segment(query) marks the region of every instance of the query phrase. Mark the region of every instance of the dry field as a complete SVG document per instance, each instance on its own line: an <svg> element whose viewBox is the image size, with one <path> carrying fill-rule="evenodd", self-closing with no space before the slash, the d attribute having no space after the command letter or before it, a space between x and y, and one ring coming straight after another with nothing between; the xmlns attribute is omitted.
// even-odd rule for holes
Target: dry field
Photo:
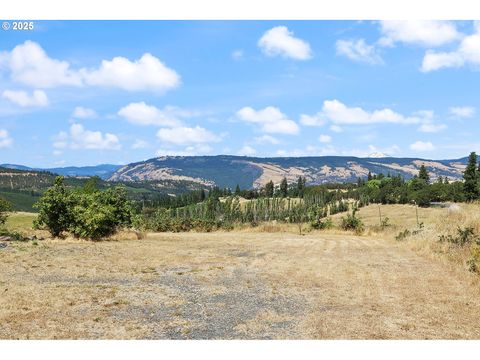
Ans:
<svg viewBox="0 0 480 360"><path fill-rule="evenodd" d="M9 243L0 253L0 338L139 339L476 339L480 339L480 301L478 276L467 272L462 264L441 255L442 248L427 245L427 236L449 217L454 216L457 221L468 221L457 214L447 214L447 209L420 209L420 221L425 222L425 234L401 243L393 239L393 234L403 227L413 227L416 223L414 208L407 206L385 206L381 208L397 227L382 232L372 230L378 222L378 209L376 205L361 209L360 216L370 228L364 236L357 236L337 231L311 232L302 236L295 233L296 227L263 226L256 229L222 233L149 234L145 240L130 240L131 236L120 236L117 240L98 242L68 240L46 240L35 243Z"/></svg>

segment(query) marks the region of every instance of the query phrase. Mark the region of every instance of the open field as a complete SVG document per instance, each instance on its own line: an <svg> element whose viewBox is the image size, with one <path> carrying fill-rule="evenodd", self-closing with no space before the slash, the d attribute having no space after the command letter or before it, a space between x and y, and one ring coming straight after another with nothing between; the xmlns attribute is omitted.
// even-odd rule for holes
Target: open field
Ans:
<svg viewBox="0 0 480 360"><path fill-rule="evenodd" d="M163 234L149 234L146 239L91 242L68 239L10 244L0 252L0 338L66 338L229 339L286 339L425 339L444 338L461 339L480 338L480 302L478 277L455 263L419 250L428 248L419 246L425 240L398 242L392 240L389 232L359 236L333 230L328 232L311 232L303 236L288 231L288 226L278 233L272 226L234 232ZM405 221L413 227L417 223L409 207L385 206L381 209L393 220L394 214L405 212ZM419 209L427 231L447 209ZM376 224L375 215L376 204L359 211L366 223Z"/></svg>

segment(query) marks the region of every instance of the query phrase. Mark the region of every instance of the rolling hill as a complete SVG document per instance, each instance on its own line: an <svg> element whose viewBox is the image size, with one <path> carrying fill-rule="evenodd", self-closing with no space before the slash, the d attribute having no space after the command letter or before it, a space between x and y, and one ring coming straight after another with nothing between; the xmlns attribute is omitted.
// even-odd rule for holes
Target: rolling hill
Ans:
<svg viewBox="0 0 480 360"><path fill-rule="evenodd" d="M296 181L299 176L305 176L309 185L333 182L349 182L354 181L358 178L365 178L370 171L375 174L382 173L395 175L399 174L408 179L417 174L419 169L422 164L426 166L433 180L440 176L447 177L452 180L460 179L468 158L452 160L432 160L416 158L372 157L365 158L338 156L308 157L287 157L265 158L223 155L217 156L169 156L154 158L144 161L129 164L120 168L109 177L108 181L143 181L166 180L189 181L206 187L214 186L234 188L238 184L243 189L263 187L270 180L277 184L285 177L289 182Z"/></svg>

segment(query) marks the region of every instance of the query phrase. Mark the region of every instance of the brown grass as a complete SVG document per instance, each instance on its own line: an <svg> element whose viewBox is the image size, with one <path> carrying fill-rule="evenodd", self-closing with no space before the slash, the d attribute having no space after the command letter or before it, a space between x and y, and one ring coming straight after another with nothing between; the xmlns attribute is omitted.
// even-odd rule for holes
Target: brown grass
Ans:
<svg viewBox="0 0 480 360"><path fill-rule="evenodd" d="M0 338L72 338L97 339L170 338L326 339L330 338L369 339L480 338L478 318L480 303L478 277L468 272L454 260L448 258L454 251L439 253L436 240L439 231L450 231L453 223L478 225L478 208L465 206L459 214L447 214L447 209L419 209L420 220L425 223L424 232L404 242L392 240L399 229L416 227L415 212L411 206L382 206L382 210L397 228L371 230L378 224L378 207L372 206L361 209L359 215L370 229L361 237L334 229L324 232L316 231L300 236L296 225L271 223L230 232L166 234L150 234L140 240L134 232L121 232L113 241L93 242L70 239L9 244L0 254Z"/></svg>

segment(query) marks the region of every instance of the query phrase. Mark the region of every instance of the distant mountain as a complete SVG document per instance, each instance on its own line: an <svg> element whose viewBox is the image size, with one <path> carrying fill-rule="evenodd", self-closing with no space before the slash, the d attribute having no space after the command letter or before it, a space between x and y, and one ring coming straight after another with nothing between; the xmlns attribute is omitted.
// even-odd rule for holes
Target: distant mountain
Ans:
<svg viewBox="0 0 480 360"><path fill-rule="evenodd" d="M364 158L341 156L307 157L286 157L264 158L222 155L216 156L168 156L155 158L140 162L129 164L118 169L108 180L115 181L144 181L165 180L188 181L204 186L235 187L238 183L241 188L256 188L264 186L270 180L277 184L285 177L290 182L296 181L299 175L307 178L307 184L319 184L331 182L349 182L354 181L358 178L366 178L369 172L375 174L382 173L395 175L399 174L406 178L410 178L417 174L419 169L422 164L426 166L433 180L440 176L447 177L452 180L461 178L468 158L453 160L431 160L416 158L398 158L379 156L375 153L372 157Z"/></svg>
<svg viewBox="0 0 480 360"><path fill-rule="evenodd" d="M76 177L84 177L97 176L103 179L107 179L111 177L121 166L120 165L104 164L93 166L73 167L75 166L68 167L46 168L45 169L39 168L32 168L21 165L11 164L0 164L0 167L11 169L30 171L46 171L65 176Z"/></svg>

